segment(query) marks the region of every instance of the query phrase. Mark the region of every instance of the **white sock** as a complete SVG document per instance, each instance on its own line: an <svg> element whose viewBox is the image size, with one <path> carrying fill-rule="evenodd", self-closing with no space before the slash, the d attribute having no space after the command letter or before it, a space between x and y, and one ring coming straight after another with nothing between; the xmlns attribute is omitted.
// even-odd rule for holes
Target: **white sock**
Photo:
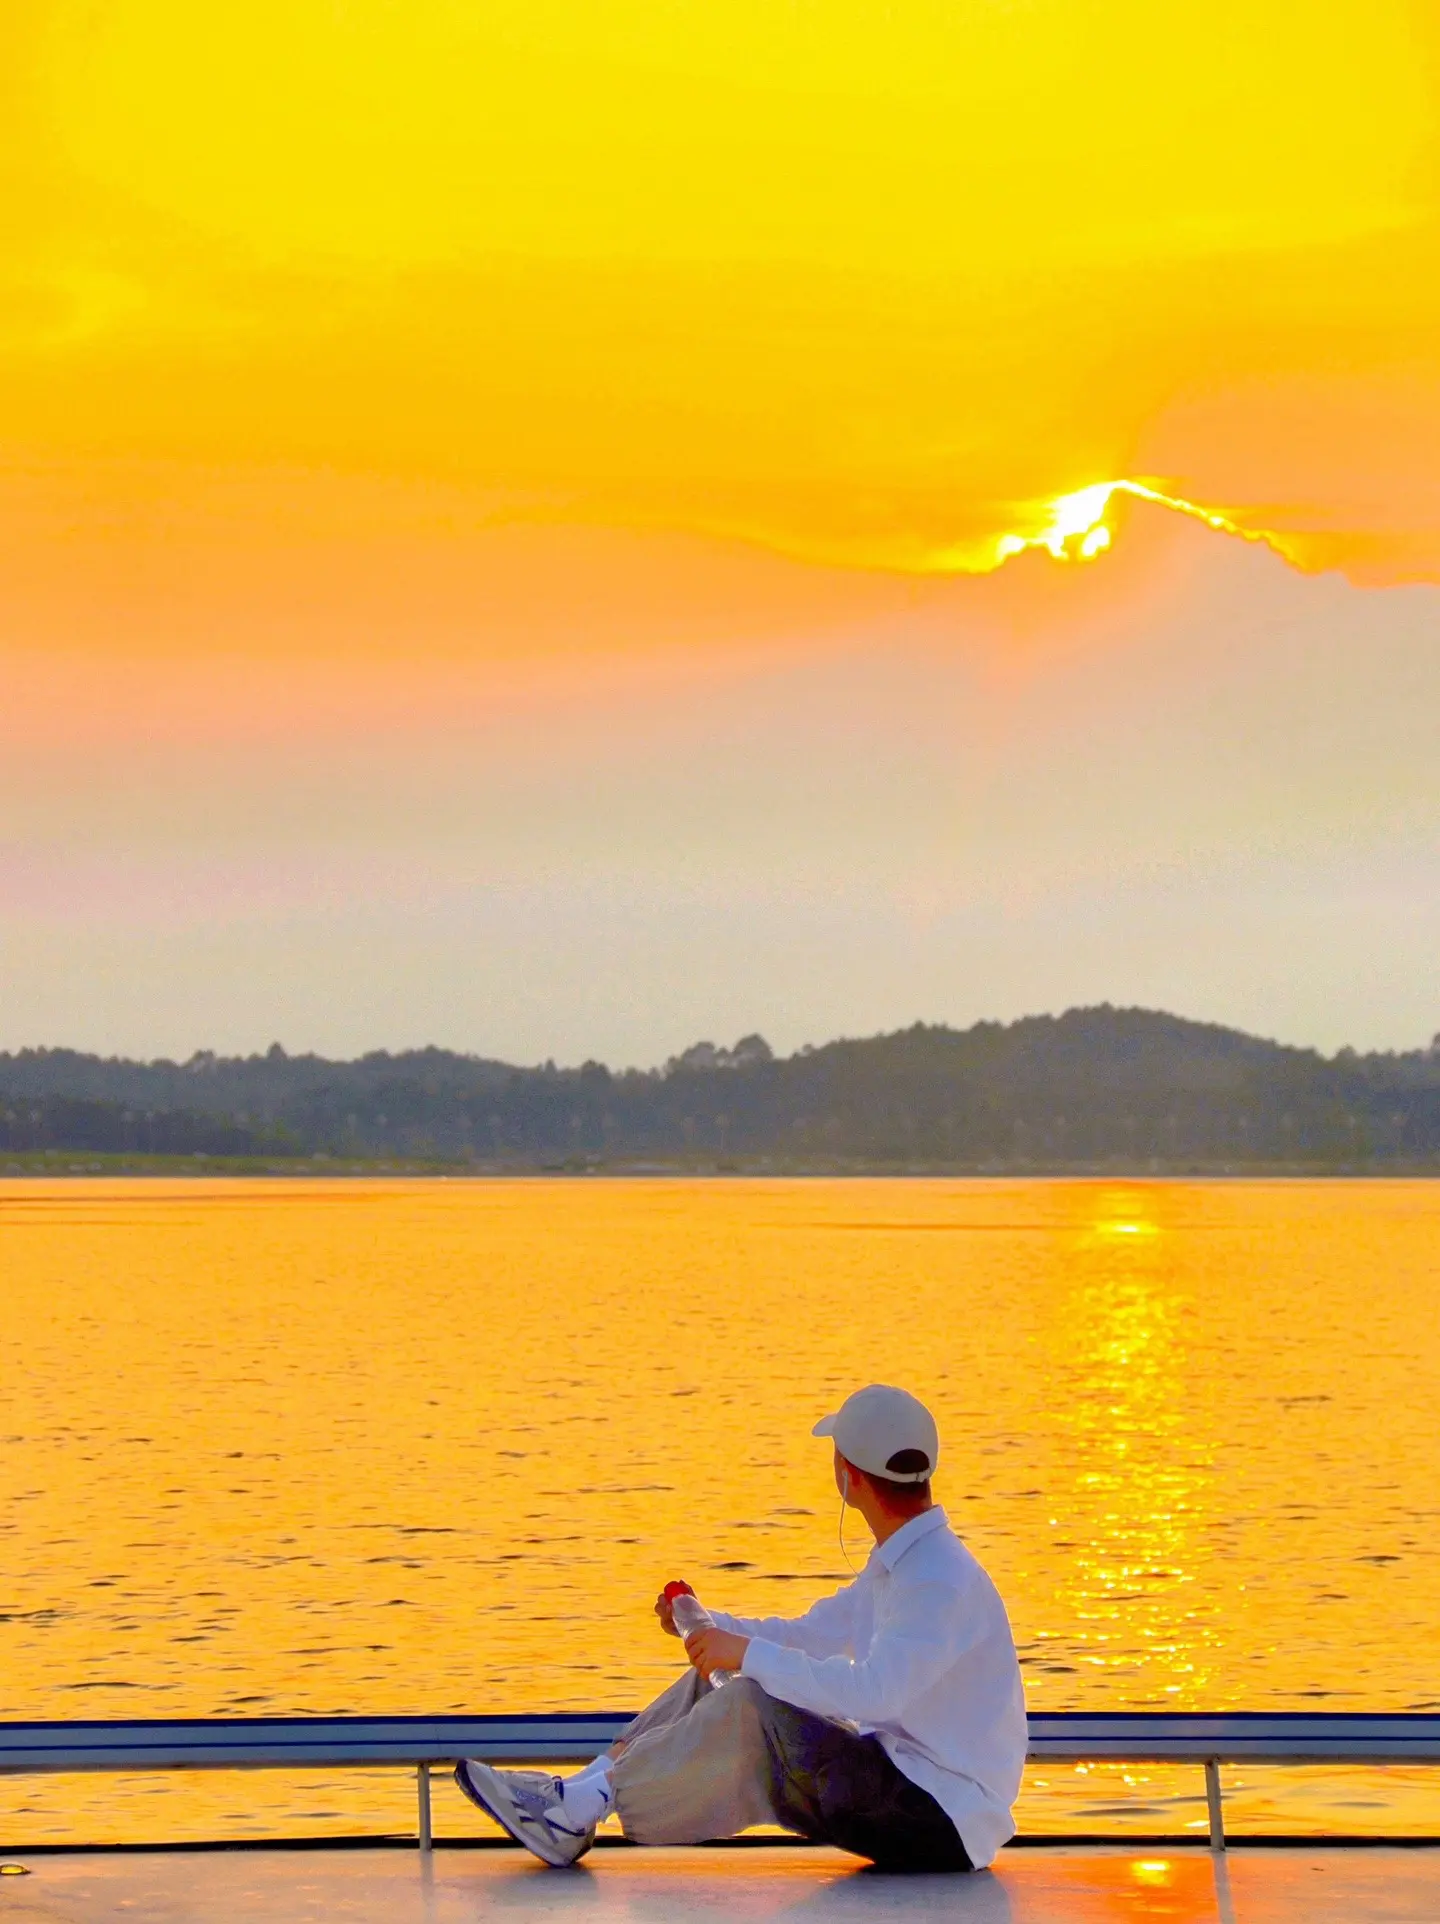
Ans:
<svg viewBox="0 0 1440 1924"><path fill-rule="evenodd" d="M602 1756L565 1781L561 1809L567 1825L574 1830L586 1830L602 1822L614 1808L614 1795L611 1775L612 1759Z"/></svg>

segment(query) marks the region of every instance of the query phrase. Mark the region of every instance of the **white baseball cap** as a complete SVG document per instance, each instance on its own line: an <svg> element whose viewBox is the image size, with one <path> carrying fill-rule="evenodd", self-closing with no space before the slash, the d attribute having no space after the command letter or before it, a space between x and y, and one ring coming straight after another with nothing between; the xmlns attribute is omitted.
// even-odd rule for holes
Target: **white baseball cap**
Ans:
<svg viewBox="0 0 1440 1924"><path fill-rule="evenodd" d="M852 1393L835 1413L824 1417L814 1426L813 1436L832 1438L841 1455L856 1467L872 1475L903 1483L923 1483L938 1465L938 1430L930 1411L908 1392L891 1386L874 1384ZM896 1458L905 1459L912 1452L924 1458L924 1467L893 1468Z"/></svg>

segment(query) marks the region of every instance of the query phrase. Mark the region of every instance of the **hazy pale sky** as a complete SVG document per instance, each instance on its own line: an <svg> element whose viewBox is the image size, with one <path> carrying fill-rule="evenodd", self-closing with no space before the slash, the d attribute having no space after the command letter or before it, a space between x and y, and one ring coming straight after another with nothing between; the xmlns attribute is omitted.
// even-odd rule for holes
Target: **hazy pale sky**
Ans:
<svg viewBox="0 0 1440 1924"><path fill-rule="evenodd" d="M431 1041L508 1057L652 1062L692 1040L761 1029L778 1048L927 1019L960 1023L1092 1001L1142 1002L1321 1045L1415 1046L1440 1025L1440 15L1416 0L1216 0L1201 13L1140 0L796 0L473 0L15 1L0 31L0 1047L45 1042L143 1054L285 1045L341 1053Z"/></svg>
<svg viewBox="0 0 1440 1924"><path fill-rule="evenodd" d="M98 667L93 658L49 657L8 706L1 771L4 1039L149 1053L284 1045L341 1054L431 1040L510 1057L651 1062L692 1040L760 1029L779 1047L927 1019L960 1022L1100 1000L1154 1004L1307 1043L1412 1046L1440 1028L1440 859L1436 817L1440 594L1426 586L1362 591L1142 507L1104 567L1064 577L1042 620L992 580L938 584L805 636L497 668L459 654L402 672L380 655L334 682L325 663L211 657Z"/></svg>

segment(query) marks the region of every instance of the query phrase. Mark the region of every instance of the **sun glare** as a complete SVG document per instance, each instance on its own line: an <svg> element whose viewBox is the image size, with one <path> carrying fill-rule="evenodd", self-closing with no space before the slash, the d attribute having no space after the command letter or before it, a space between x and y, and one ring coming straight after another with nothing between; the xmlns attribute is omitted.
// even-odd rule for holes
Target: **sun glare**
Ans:
<svg viewBox="0 0 1440 1924"><path fill-rule="evenodd" d="M1112 537L1109 528L1102 524L1089 530L1080 542L1080 553L1082 558L1089 559L1102 552L1110 546Z"/></svg>
<svg viewBox="0 0 1440 1924"><path fill-rule="evenodd" d="M1169 1860L1137 1860L1132 1865L1132 1873L1136 1880L1145 1884L1162 1885L1170 1882L1171 1866Z"/></svg>
<svg viewBox="0 0 1440 1924"><path fill-rule="evenodd" d="M1122 479L1090 485L1042 504L1044 519L1038 531L1029 535L1006 533L996 543L997 564L1029 550L1042 550L1059 562L1091 561L1113 545L1114 533L1107 520L1115 496L1123 494L1155 504L1200 522L1217 531L1272 545L1269 534L1243 529L1228 517L1137 480Z"/></svg>
<svg viewBox="0 0 1440 1924"><path fill-rule="evenodd" d="M1121 1192L1104 1195L1092 1218L1090 1227L1097 1237L1139 1241L1159 1235L1159 1225L1143 1193Z"/></svg>

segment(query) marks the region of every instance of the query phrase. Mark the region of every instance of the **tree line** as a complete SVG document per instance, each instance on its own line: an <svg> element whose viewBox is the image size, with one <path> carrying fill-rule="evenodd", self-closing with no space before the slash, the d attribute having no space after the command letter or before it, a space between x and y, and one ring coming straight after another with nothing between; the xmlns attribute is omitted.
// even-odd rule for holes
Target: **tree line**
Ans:
<svg viewBox="0 0 1440 1924"><path fill-rule="evenodd" d="M53 1150L106 1154L226 1157L283 1156L303 1153L303 1147L282 1124L248 1126L224 1115L207 1114L188 1109L146 1110L119 1102L50 1094L17 1096L0 1094L0 1153L22 1154Z"/></svg>
<svg viewBox="0 0 1440 1924"><path fill-rule="evenodd" d="M755 1035L727 1049L702 1042L658 1069L613 1071L601 1064L519 1066L433 1048L339 1062L272 1049L246 1058L200 1053L183 1062L135 1062L51 1048L0 1055L0 1146L146 1149L174 1153L435 1157L493 1166L602 1164L654 1159L718 1165L1081 1168L1105 1164L1407 1166L1440 1163L1440 1046L1396 1055L1320 1054L1163 1013L1105 1006L960 1030L921 1024L893 1034L810 1047L780 1059Z"/></svg>

